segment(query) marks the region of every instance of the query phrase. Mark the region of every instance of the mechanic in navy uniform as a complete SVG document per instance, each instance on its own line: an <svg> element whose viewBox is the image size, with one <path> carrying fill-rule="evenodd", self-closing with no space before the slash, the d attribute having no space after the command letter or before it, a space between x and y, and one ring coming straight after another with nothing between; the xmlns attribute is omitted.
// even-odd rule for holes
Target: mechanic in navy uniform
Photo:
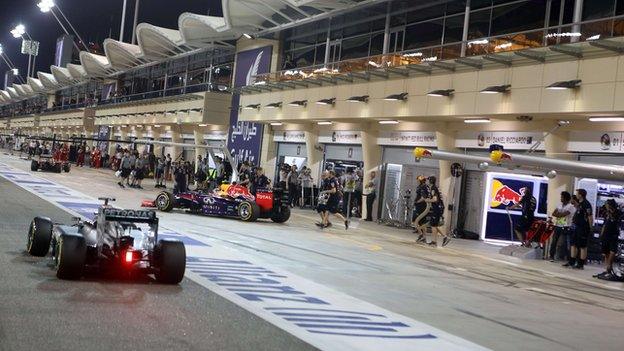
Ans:
<svg viewBox="0 0 624 351"><path fill-rule="evenodd" d="M529 187L525 187L520 190L522 197L520 202L507 207L507 209L511 210L521 208L521 216L514 227L514 231L518 240L524 244L525 246L530 247L530 243L527 242L525 243L526 234L529 229L534 221L534 213L536 209L537 203L536 198L532 195L532 191Z"/></svg>
<svg viewBox="0 0 624 351"><path fill-rule="evenodd" d="M329 213L333 214L345 222L345 230L348 230L349 224L348 220L339 212L338 207L340 200L340 183L333 170L323 172L320 197L327 197L327 201L321 201L319 198L319 203L317 207L317 211L321 217L321 222L316 224L322 229L333 225L329 222Z"/></svg>
<svg viewBox="0 0 624 351"><path fill-rule="evenodd" d="M425 201L430 198L430 194L429 189L426 184L426 179L423 175L417 176L418 184L416 191L414 203L414 207L412 219L412 223L414 228L414 233L418 233L419 237L417 238L417 242L423 242L426 240L425 235L425 227L427 220L428 207L431 205Z"/></svg>
<svg viewBox="0 0 624 351"><path fill-rule="evenodd" d="M238 184L249 188L251 184L251 176L249 163L245 160L241 165L239 169L238 179L239 178Z"/></svg>
<svg viewBox="0 0 624 351"><path fill-rule="evenodd" d="M592 233L592 227L594 222L593 215L593 210L591 204L586 200L587 192L585 189L577 189L576 193L579 203L573 218L573 223L574 227L572 236L570 254L570 259L568 263L564 264L564 267L570 267L576 269L584 269L584 265L587 257L587 249L589 238Z"/></svg>
<svg viewBox="0 0 624 351"><path fill-rule="evenodd" d="M262 167L257 167L255 171L255 176L250 190L251 194L255 196L258 189L270 189L271 186L270 181L266 176Z"/></svg>
<svg viewBox="0 0 624 351"><path fill-rule="evenodd" d="M606 271L602 273L593 276L597 278L607 280L614 280L616 276L613 271L613 262L618 249L618 243L622 214L617 203L614 199L608 199L604 206L604 222L601 233L601 237L602 251L605 256Z"/></svg>

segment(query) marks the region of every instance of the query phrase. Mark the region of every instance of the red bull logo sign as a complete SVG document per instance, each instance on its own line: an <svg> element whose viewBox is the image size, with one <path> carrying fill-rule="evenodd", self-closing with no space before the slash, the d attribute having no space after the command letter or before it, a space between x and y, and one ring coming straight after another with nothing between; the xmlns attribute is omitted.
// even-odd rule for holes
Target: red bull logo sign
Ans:
<svg viewBox="0 0 624 351"><path fill-rule="evenodd" d="M491 195L490 208L496 208L502 205L507 206L518 203L521 201L525 189L523 188L518 192L517 192L497 179L493 179L491 185Z"/></svg>

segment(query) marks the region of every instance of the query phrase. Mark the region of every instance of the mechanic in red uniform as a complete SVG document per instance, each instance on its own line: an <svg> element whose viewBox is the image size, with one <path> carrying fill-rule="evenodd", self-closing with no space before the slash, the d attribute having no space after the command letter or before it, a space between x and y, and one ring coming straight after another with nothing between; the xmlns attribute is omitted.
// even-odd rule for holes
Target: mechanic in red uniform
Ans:
<svg viewBox="0 0 624 351"><path fill-rule="evenodd" d="M101 151L99 148L95 148L93 152L92 160L93 167L97 169L101 168L102 158Z"/></svg>

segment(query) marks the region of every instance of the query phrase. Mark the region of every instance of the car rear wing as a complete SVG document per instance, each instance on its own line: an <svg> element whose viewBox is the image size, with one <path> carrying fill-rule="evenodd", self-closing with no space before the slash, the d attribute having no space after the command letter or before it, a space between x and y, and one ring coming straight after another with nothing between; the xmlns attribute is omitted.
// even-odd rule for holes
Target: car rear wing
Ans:
<svg viewBox="0 0 624 351"><path fill-rule="evenodd" d="M105 221L114 221L123 222L140 223L157 224L158 220L155 211L145 210L128 210L113 208L104 208L102 213Z"/></svg>

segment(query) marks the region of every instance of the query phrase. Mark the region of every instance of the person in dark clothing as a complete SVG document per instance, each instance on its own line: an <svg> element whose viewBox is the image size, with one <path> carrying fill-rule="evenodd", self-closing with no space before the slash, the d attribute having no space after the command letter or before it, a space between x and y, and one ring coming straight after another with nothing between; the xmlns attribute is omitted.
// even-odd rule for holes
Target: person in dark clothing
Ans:
<svg viewBox="0 0 624 351"><path fill-rule="evenodd" d="M444 224L443 218L444 214L444 205L440 191L436 184L437 180L435 176L430 176L428 180L430 192L430 198L425 200L427 202L431 204L431 207L428 215L429 217L428 221L431 228L432 238L430 245L437 246L437 242L438 236L442 236L443 239L442 246L446 246L450 241L449 235L439 230Z"/></svg>
<svg viewBox="0 0 624 351"><path fill-rule="evenodd" d="M241 165L239 169L238 180L238 184L249 188L251 180L250 169L249 165L247 161L246 161L241 164Z"/></svg>
<svg viewBox="0 0 624 351"><path fill-rule="evenodd" d="M187 182L188 176L185 168L183 165L179 165L175 167L174 168L174 180L175 178L174 194L185 192L187 191L187 186L188 188Z"/></svg>
<svg viewBox="0 0 624 351"><path fill-rule="evenodd" d="M605 204L605 211L604 222L601 233L602 251L605 257L605 262L606 268L605 272L595 275L596 278L607 280L611 280L615 278L613 271L613 262L618 249L618 242L620 231L620 226L622 217L622 213L614 199L608 199Z"/></svg>
<svg viewBox="0 0 624 351"><path fill-rule="evenodd" d="M563 266L577 269L584 269L584 265L587 257L587 247L592 228L594 222L592 205L586 200L587 192L585 189L578 189L576 193L579 203L573 218L574 227L571 244L570 257L569 262Z"/></svg>
<svg viewBox="0 0 624 351"><path fill-rule="evenodd" d="M270 184L270 180L266 176L262 167L258 167L257 169L256 167L256 174L253 181L250 192L254 195L256 195L257 190L260 189L269 189L271 185Z"/></svg>
<svg viewBox="0 0 624 351"><path fill-rule="evenodd" d="M412 218L412 222L414 229L414 233L418 233L419 235L416 242L421 242L426 241L425 234L425 226L427 223L427 218L426 218L431 206L426 200L430 197L429 190L426 184L426 179L423 175L419 175L417 179L419 184L416 190L416 195L414 203L414 209Z"/></svg>
<svg viewBox="0 0 624 351"><path fill-rule="evenodd" d="M521 201L506 208L510 210L521 208L521 216L517 222L515 226L514 231L518 240L528 247L530 246L530 243L526 242L525 241L527 231L529 230L534 220L534 214L537 206L537 202L535 198L532 194L532 189L526 187L519 190L522 195Z"/></svg>
<svg viewBox="0 0 624 351"><path fill-rule="evenodd" d="M317 224L321 229L329 227L332 225L329 221L329 213L333 214L345 222L345 230L348 230L349 224L347 219L339 213L338 206L340 199L340 194L339 192L340 184L333 171L325 171L323 174L323 178L322 182L319 202L317 207L317 211L321 217L321 222L317 223ZM324 201L320 201L322 197Z"/></svg>

